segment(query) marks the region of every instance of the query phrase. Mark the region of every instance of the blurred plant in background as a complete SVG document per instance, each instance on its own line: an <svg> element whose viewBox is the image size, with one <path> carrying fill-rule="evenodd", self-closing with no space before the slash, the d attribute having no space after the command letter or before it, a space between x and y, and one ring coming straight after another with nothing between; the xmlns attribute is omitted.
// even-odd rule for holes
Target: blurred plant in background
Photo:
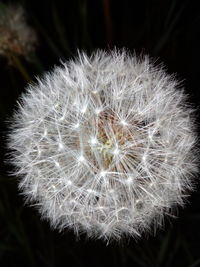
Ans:
<svg viewBox="0 0 200 267"><path fill-rule="evenodd" d="M37 39L36 32L28 25L26 21L25 12L22 6L15 4L11 5L7 5L1 4L0 13L0 55L6 57L9 64L16 66L22 73L27 79L26 71L20 61L19 57L23 57L30 61L30 56L31 52L35 50Z"/></svg>
<svg viewBox="0 0 200 267"><path fill-rule="evenodd" d="M25 58L30 60L29 55L35 48L37 40L36 34L34 30L28 26L25 20L25 14L24 10L22 6L12 5L7 6L2 6L0 14L0 33L1 31L0 40L0 54L7 57L10 63L12 63L12 54L25 57Z"/></svg>

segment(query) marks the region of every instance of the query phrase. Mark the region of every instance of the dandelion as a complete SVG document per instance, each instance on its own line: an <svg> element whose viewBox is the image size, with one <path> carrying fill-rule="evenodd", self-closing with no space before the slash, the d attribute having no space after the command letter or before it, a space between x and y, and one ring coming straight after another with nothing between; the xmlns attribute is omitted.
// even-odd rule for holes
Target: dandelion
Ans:
<svg viewBox="0 0 200 267"><path fill-rule="evenodd" d="M161 225L165 214L173 214L173 207L184 204L185 198L193 187L194 176L197 170L197 159L196 138L193 109L187 103L187 98L179 83L160 66L156 67L147 56L139 57L130 54L123 50L117 50L106 52L100 50L89 56L81 52L75 60L68 61L47 74L34 85L29 85L26 93L22 95L18 109L15 114L9 137L9 144L12 151L11 160L16 167L16 174L20 176L19 186L29 203L35 203L44 218L48 218L52 226L61 230L68 228L73 229L76 234L85 233L90 237L108 240L119 239L126 236L140 237L142 233L150 231L152 226L157 227Z"/></svg>
<svg viewBox="0 0 200 267"><path fill-rule="evenodd" d="M13 56L20 56L24 57L28 60L30 54L35 48L37 40L36 33L26 22L24 9L18 5L1 5L0 22L0 55L5 56L9 61L9 63L13 63Z"/></svg>

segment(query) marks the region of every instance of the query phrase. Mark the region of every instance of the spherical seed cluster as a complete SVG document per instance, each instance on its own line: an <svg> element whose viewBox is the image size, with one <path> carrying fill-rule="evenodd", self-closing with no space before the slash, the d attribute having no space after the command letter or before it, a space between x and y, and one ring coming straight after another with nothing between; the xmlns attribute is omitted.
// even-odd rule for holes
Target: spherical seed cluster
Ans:
<svg viewBox="0 0 200 267"><path fill-rule="evenodd" d="M86 232L88 236L107 239L118 239L125 235L139 237L144 231L148 231L152 225L157 226L161 224L164 214L170 214L172 207L176 204L182 205L187 190L192 188L193 175L196 171L196 138L193 119L193 111L186 103L184 92L177 88L178 83L161 68L157 68L150 62L148 57L138 57L130 55L124 51L116 51L107 52L98 51L89 57L83 53L75 60L68 61L48 74L35 85L30 85L26 94L22 95L18 110L15 115L10 136L10 146L13 150L12 159L17 168L17 174L22 176L20 186L29 201L37 204L43 216L49 218L52 226L61 229L68 227L73 229L77 233Z"/></svg>
<svg viewBox="0 0 200 267"><path fill-rule="evenodd" d="M25 18L25 14L24 10L21 6L15 5L10 5L6 6L2 6L2 11L0 14L0 55L6 56L12 64L12 56L15 55L23 56L28 58L29 54L34 50L37 40L35 31L31 27L27 25Z"/></svg>

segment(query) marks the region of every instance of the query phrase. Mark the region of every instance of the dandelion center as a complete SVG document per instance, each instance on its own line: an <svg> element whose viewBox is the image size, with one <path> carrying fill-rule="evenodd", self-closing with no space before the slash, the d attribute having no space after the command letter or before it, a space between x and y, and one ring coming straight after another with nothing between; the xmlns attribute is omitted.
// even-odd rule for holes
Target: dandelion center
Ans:
<svg viewBox="0 0 200 267"><path fill-rule="evenodd" d="M95 173L102 168L111 172L125 171L124 160L126 156L127 148L132 142L134 138L132 131L127 124L122 125L119 117L111 110L104 110L97 115L95 114L93 119L89 118L88 123L83 124L81 132L87 133L84 139L90 138L87 142L81 139L78 132L78 142L74 142L78 145L78 150L83 150L86 157L90 162L92 161L96 169ZM95 135L91 133L92 125L96 125Z"/></svg>

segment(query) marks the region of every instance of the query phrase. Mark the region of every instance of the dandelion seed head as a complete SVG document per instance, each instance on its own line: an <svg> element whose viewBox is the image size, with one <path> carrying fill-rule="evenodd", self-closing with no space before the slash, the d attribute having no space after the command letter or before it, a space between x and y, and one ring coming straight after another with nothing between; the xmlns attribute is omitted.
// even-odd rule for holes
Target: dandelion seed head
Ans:
<svg viewBox="0 0 200 267"><path fill-rule="evenodd" d="M179 83L161 67L156 67L148 57L139 57L129 54L123 50L115 50L110 52L98 51L89 56L83 53L74 61L67 61L62 67L56 67L54 71L45 75L37 84L28 86L27 93L22 95L19 109L15 113L9 137L9 145L12 150L11 159L17 170L16 174L21 177L19 186L30 202L39 204L41 215L49 219L52 226L61 230L68 228L73 229L78 234L85 232L89 237L102 238L106 240L119 239L126 236L140 237L143 232L148 232L152 225L157 226L162 225L164 215L172 212L174 206L183 204L188 191L193 189L194 176L197 171L197 140L194 119L194 111L187 103L187 99L183 90L179 87Z"/></svg>

